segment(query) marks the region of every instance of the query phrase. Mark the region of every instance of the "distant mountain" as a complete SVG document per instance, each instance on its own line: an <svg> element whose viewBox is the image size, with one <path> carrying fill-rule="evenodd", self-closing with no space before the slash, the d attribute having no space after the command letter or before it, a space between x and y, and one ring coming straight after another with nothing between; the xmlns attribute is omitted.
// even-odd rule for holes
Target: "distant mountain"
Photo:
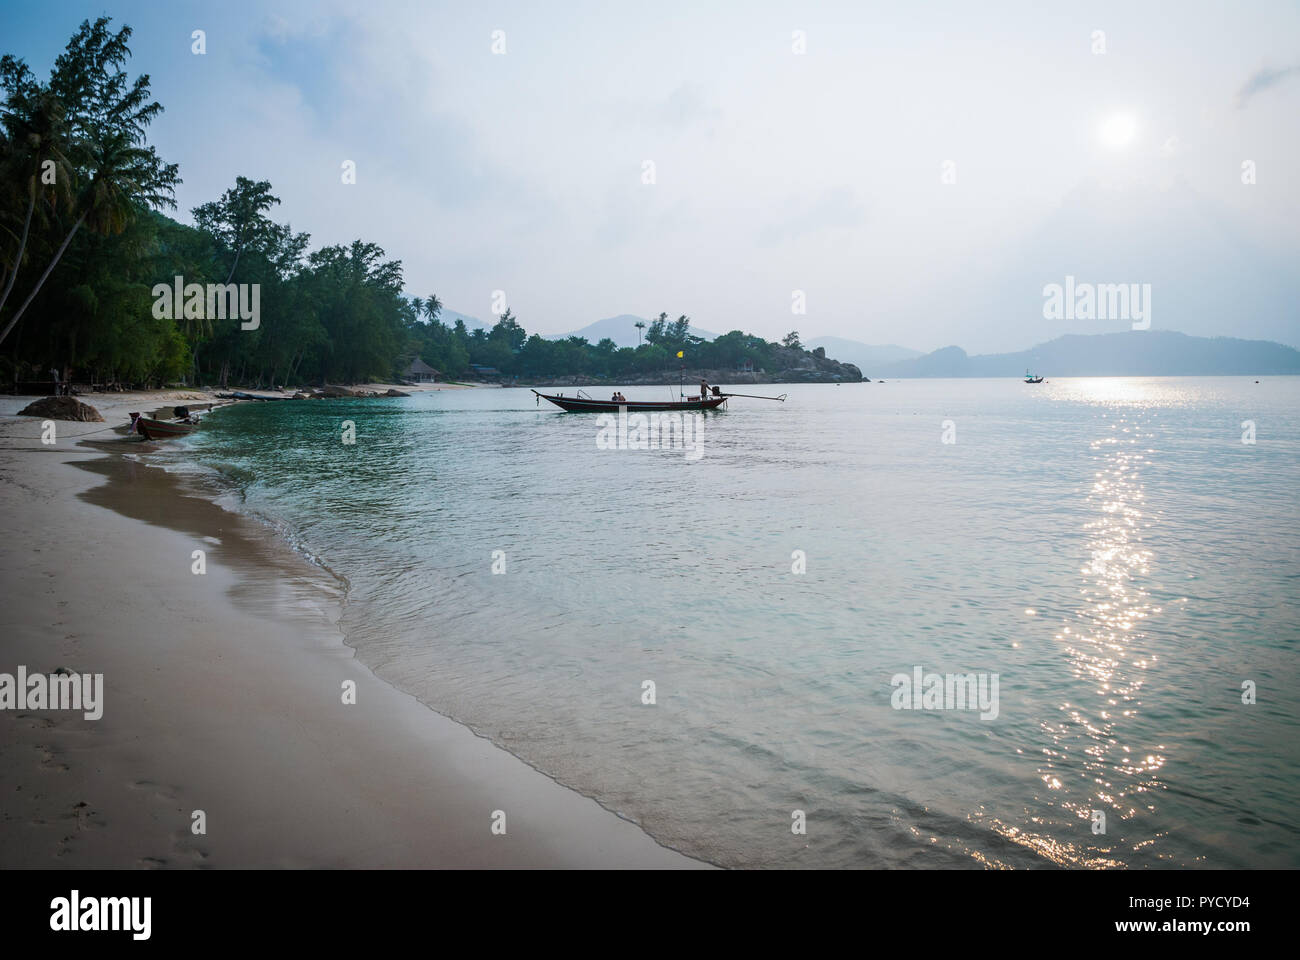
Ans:
<svg viewBox="0 0 1300 960"><path fill-rule="evenodd" d="M547 339L556 340L574 336L586 338L591 344L597 344L601 339L610 338L620 347L636 347L638 343L638 331L634 324L644 322L648 330L650 320L633 315L624 314L600 320L570 333L544 335ZM708 340L714 339L718 334L700 329L692 325L689 329L690 334ZM640 332L643 339L645 330Z"/></svg>
<svg viewBox="0 0 1300 960"><path fill-rule="evenodd" d="M867 375L873 374L878 367L922 356L922 352L895 345L870 345L858 341L835 337L819 337L802 344L807 349L812 350L824 346L827 356L840 361L855 364Z"/></svg>
<svg viewBox="0 0 1300 960"><path fill-rule="evenodd" d="M1271 341L1197 337L1175 332L1151 330L1092 335L1066 335L1022 352L971 356L959 347L949 346L925 355L871 370L874 377L1022 377L1026 370L1049 377L1103 376L1300 375L1300 351Z"/></svg>
<svg viewBox="0 0 1300 960"><path fill-rule="evenodd" d="M462 314L452 310L442 309L439 315L440 321L448 327L454 327L457 319L462 320L469 331L479 328L490 330L495 324L495 320L491 323L487 323L475 317Z"/></svg>

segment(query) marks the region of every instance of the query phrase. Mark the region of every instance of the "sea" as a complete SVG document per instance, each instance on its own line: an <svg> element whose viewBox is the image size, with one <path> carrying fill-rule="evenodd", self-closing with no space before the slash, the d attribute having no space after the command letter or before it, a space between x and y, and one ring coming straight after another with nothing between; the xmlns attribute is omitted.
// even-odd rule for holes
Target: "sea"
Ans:
<svg viewBox="0 0 1300 960"><path fill-rule="evenodd" d="M687 417L688 445L668 427L652 449L645 424L563 412L525 389L473 388L395 398L247 403L213 411L191 438L161 446L148 459L220 490L226 504L257 517L347 584L341 628L357 656L381 677L682 852L724 867L797 868L1300 868L1300 377L1050 379L1044 384L974 379L735 387L784 400L733 398L722 411ZM675 385L621 388L632 399L673 399Z"/></svg>

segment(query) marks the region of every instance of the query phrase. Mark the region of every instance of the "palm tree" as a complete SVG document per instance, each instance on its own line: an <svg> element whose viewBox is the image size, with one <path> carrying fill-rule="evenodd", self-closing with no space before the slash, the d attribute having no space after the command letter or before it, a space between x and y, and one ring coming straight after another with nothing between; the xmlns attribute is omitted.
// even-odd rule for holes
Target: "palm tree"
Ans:
<svg viewBox="0 0 1300 960"><path fill-rule="evenodd" d="M642 320L638 320L634 325L638 330L638 348L641 344L642 332L646 326L646 323Z"/></svg>
<svg viewBox="0 0 1300 960"><path fill-rule="evenodd" d="M175 206L174 189L180 181L176 164L162 164L153 147L137 147L132 136L125 132L108 133L102 141L83 147L87 167L92 171L85 189L81 192L74 207L78 215L43 273L0 335L0 343L7 337L32 302L83 224L101 235L119 235L141 207Z"/></svg>
<svg viewBox="0 0 1300 960"><path fill-rule="evenodd" d="M440 312L443 306L436 294L430 294L426 300L424 305L426 314L431 322L438 323Z"/></svg>
<svg viewBox="0 0 1300 960"><path fill-rule="evenodd" d="M68 133L62 105L47 89L40 89L32 96L24 96L22 91L16 91L0 120L4 130L3 153L3 181L8 184L20 184L26 188L26 210L20 234L15 237L11 230L5 230L18 244L12 261L4 266L8 276L0 296L0 309L8 299L25 256L32 218L39 200L53 210L62 202L65 207L70 203L73 170L65 151Z"/></svg>
<svg viewBox="0 0 1300 960"><path fill-rule="evenodd" d="M130 55L127 45L132 30L125 26L114 35L109 29L110 17L99 17L93 25L86 20L56 62L49 85L37 84L25 64L9 56L0 59L0 79L7 93L3 123L9 138L6 146L28 154L23 172L26 177L38 177L46 160L54 160L55 187L76 196L66 213L76 218L36 284L0 334L0 343L8 336L45 283L83 223L101 235L119 234L141 207L174 207L174 189L180 182L177 165L163 163L153 148L144 146L146 128L164 108L150 99L149 78L143 75L131 82L122 66ZM30 212L19 245L25 249ZM20 265L21 252L10 267L16 273ZM19 130L27 147L12 139ZM5 295L13 284L10 276Z"/></svg>

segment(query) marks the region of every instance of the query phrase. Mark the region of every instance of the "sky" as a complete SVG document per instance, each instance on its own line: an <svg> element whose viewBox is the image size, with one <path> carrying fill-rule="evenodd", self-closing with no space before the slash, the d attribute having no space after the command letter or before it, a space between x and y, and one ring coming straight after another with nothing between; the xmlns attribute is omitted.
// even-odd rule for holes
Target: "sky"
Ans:
<svg viewBox="0 0 1300 960"><path fill-rule="evenodd" d="M1022 349L1063 334L1129 330L1127 318L1048 319L1043 288L1052 283L1151 284L1151 328L1300 343L1300 5L1294 2L888 3L416 3L265 0L259 3L55 2L39 5L0 0L0 50L21 56L43 77L81 20L105 14L134 27L132 73L148 73L165 112L150 133L163 158L181 165L177 220L244 177L270 180L282 203L270 215L311 234L313 247L365 238L403 262L409 295L436 293L449 309L491 320L496 291L530 332L560 333L618 313L687 315L704 330L830 336L929 350L955 343L974 353ZM194 54L192 31L204 30L206 53ZM344 162L355 163L356 183L343 183Z"/></svg>

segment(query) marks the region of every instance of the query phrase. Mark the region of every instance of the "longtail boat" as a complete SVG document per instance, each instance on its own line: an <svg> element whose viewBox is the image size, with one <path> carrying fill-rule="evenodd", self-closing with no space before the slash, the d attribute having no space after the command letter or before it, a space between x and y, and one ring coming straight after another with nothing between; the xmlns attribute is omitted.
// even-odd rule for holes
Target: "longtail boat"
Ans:
<svg viewBox="0 0 1300 960"><path fill-rule="evenodd" d="M548 395L531 390L540 399L545 399L568 412L618 412L620 408L625 408L629 412L662 411L697 411L717 408L726 402L728 395L721 395L677 401L629 401L599 400L588 397L567 397L560 395Z"/></svg>
<svg viewBox="0 0 1300 960"><path fill-rule="evenodd" d="M192 432L198 425L198 420L188 417L182 420L169 421L159 420L131 413L131 429L141 434L148 440L157 440L186 435Z"/></svg>

